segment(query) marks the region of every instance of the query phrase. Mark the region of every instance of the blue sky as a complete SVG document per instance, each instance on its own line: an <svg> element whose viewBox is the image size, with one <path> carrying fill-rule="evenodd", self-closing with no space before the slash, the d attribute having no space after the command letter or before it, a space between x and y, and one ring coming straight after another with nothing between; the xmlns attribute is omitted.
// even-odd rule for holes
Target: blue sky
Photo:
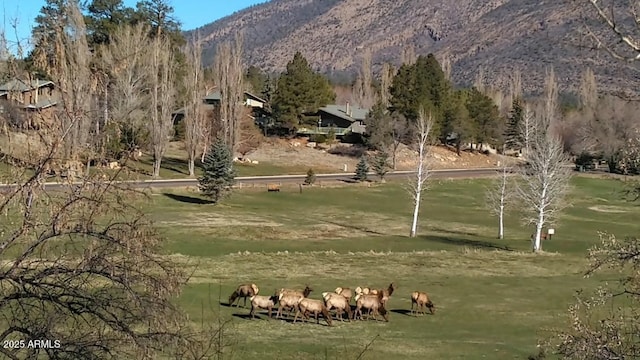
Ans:
<svg viewBox="0 0 640 360"><path fill-rule="evenodd" d="M175 15L181 22L184 30L190 30L211 22L252 5L265 2L268 0L206 0L202 1L194 0L168 0L174 9ZM12 27L13 20L17 18L17 35L23 43L29 40L33 21L46 1L44 0L0 0L3 28L11 46L16 41L16 32ZM124 0L126 6L134 7L138 0Z"/></svg>

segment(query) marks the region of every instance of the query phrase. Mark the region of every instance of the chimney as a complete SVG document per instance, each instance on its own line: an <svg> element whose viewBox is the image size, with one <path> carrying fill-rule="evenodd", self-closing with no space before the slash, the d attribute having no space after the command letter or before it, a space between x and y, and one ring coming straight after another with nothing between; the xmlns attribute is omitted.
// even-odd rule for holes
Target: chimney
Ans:
<svg viewBox="0 0 640 360"><path fill-rule="evenodd" d="M351 116L350 106L349 102L346 102L346 111L345 111L348 116Z"/></svg>

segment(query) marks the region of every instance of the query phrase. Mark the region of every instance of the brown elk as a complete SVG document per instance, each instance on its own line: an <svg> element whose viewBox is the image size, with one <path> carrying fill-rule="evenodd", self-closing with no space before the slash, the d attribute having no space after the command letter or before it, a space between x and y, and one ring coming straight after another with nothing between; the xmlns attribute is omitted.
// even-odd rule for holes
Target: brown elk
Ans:
<svg viewBox="0 0 640 360"><path fill-rule="evenodd" d="M308 286L301 292L296 290L286 289L280 289L279 294L279 302L278 311L276 315L276 319L282 317L282 310L286 308L289 310L289 316L291 316L294 309L296 309L298 303L300 299L308 297L313 290Z"/></svg>
<svg viewBox="0 0 640 360"><path fill-rule="evenodd" d="M385 321L389 321L388 317L388 313L382 300L384 295L380 291L377 295L369 294L365 295L361 294L356 295L356 309L353 315L354 320L360 313L360 319L363 319L363 315L362 310L363 308L371 311L373 315L374 319L378 320L377 319L376 315L382 315Z"/></svg>
<svg viewBox="0 0 640 360"><path fill-rule="evenodd" d="M545 241L549 238L549 234L546 232L542 232L541 235L541 241ZM535 238L535 233L533 233L532 235L531 233L530 239L532 242Z"/></svg>
<svg viewBox="0 0 640 360"><path fill-rule="evenodd" d="M231 306L238 300L238 304L235 306L239 306L239 299L244 297L244 307L246 307L246 299L259 294L259 289L256 284L251 284L243 284L239 285L235 291L229 296L228 304Z"/></svg>
<svg viewBox="0 0 640 360"><path fill-rule="evenodd" d="M336 309L336 318L338 318L342 321L344 321L342 316L343 312L347 312L347 318L350 322L352 316L351 307L348 299L341 294L333 293L329 292L321 293L328 311L334 308Z"/></svg>
<svg viewBox="0 0 640 360"><path fill-rule="evenodd" d="M335 289L335 293L341 295L346 298L349 304L353 296L353 291L349 288L345 288L339 287Z"/></svg>
<svg viewBox="0 0 640 360"><path fill-rule="evenodd" d="M305 319L309 319L309 313L313 313L316 321L319 325L319 320L318 315L321 313L329 326L332 326L332 319L326 306L323 301L314 299L301 298L297 305L297 310L294 318L294 324L301 313Z"/></svg>
<svg viewBox="0 0 640 360"><path fill-rule="evenodd" d="M268 296L259 295L255 295L250 298L251 304L251 308L250 315L253 320L255 317L255 313L256 309L264 309L268 310L268 318L271 319L272 317L272 311L276 303L277 305L279 294L278 296L277 291L274 295Z"/></svg>
<svg viewBox="0 0 640 360"><path fill-rule="evenodd" d="M417 315L421 309L423 314L425 314L425 307L427 307L433 316L435 312L435 305L430 299L427 293L423 292L415 291L411 293L411 300L412 304L411 309L411 314ZM417 306L414 313L414 303Z"/></svg>

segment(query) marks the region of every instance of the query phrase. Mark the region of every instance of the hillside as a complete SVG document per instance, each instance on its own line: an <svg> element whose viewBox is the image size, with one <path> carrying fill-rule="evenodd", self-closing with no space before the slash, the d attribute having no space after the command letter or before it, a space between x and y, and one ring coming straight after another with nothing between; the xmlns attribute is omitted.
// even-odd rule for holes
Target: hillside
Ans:
<svg viewBox="0 0 640 360"><path fill-rule="evenodd" d="M205 62L212 63L216 43L230 39L240 30L244 31L246 62L268 71L282 71L296 50L300 50L315 68L326 73L352 72L359 64L363 49L372 49L374 57L374 71L385 60L398 65L402 48L408 44L413 45L417 55L433 52L439 55L448 54L452 60L452 74L454 82L460 85L469 85L481 66L487 69L487 78L492 83L505 87L507 75L517 68L522 71L525 91L534 92L541 88L545 66L553 64L564 90L576 87L581 72L587 65L593 68L602 89L617 92L640 88L640 73L637 66L611 69L609 56L580 48L580 15L573 9L570 0L460 0L456 1L424 0L274 0L266 3L251 7L198 29L205 41Z"/></svg>

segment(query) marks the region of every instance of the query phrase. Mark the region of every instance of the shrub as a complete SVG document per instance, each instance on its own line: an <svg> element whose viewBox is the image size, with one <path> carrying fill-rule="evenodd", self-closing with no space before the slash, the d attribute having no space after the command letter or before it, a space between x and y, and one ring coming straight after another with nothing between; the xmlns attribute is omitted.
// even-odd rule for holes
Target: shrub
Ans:
<svg viewBox="0 0 640 360"><path fill-rule="evenodd" d="M369 170L369 168L364 157L362 157L356 167L355 176L355 180L360 181L366 181Z"/></svg>
<svg viewBox="0 0 640 360"><path fill-rule="evenodd" d="M324 143L327 141L327 137L323 134L314 134L309 137L309 141L319 143Z"/></svg>
<svg viewBox="0 0 640 360"><path fill-rule="evenodd" d="M308 185L312 185L314 184L316 180L316 176L315 173L311 167L307 172L306 175L306 177L304 181L304 184Z"/></svg>
<svg viewBox="0 0 640 360"><path fill-rule="evenodd" d="M235 181L235 172L233 168L233 160L229 149L222 139L217 139L208 152L202 165L203 169L203 175L198 180L200 189L203 194L211 199L213 203L217 203L229 194Z"/></svg>

